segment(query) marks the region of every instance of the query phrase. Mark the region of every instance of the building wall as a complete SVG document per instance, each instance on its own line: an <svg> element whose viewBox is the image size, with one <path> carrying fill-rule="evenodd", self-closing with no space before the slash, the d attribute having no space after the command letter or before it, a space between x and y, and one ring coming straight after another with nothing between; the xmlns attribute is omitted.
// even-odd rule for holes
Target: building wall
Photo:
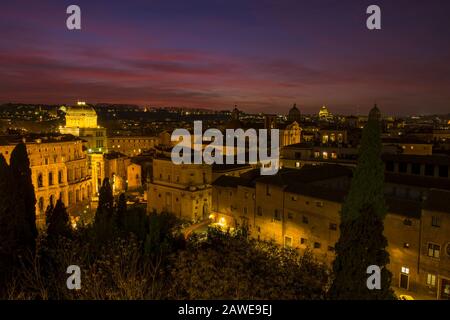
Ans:
<svg viewBox="0 0 450 320"><path fill-rule="evenodd" d="M142 170L140 165L132 163L133 164L128 165L127 170L127 184L128 190L134 190L138 189L142 187Z"/></svg>
<svg viewBox="0 0 450 320"><path fill-rule="evenodd" d="M155 213L168 212L173 213L183 219L194 221L200 220L208 218L211 210L211 187L212 177L211 166L190 164L191 165L174 165L170 159L154 159L153 164L153 175L148 188L148 212L157 212Z"/></svg>
<svg viewBox="0 0 450 320"><path fill-rule="evenodd" d="M450 296L450 271L450 214L446 212L423 210L422 217L421 251L420 260L420 272L419 277L424 289L436 297L443 298L445 288L442 286L447 283L447 300ZM427 284L427 279L429 275L436 276L435 285ZM436 250L430 250L429 245L435 245L439 246L439 253L436 257Z"/></svg>
<svg viewBox="0 0 450 320"><path fill-rule="evenodd" d="M250 236L260 240L274 241L278 244L295 248L301 251L310 250L316 257L330 265L335 258L334 247L339 238L339 230L341 203L284 191L282 187L272 186L257 182L255 188L239 186L233 187L213 186L213 213L217 219L224 218L227 224L234 226L245 218L249 223ZM393 275L392 286L399 288L402 284L404 289L432 298L436 297L442 282L450 280L450 251L450 226L450 215L447 213L425 212L420 219L411 215L402 215L395 213L388 213L385 219L385 235L388 240L388 251L390 255L390 261L389 268ZM427 256L429 242L440 245L440 259ZM432 288L426 284L429 273L436 275L436 286ZM438 216L441 222L440 227L431 227L431 216ZM246 214L242 208L249 207Z"/></svg>
<svg viewBox="0 0 450 320"><path fill-rule="evenodd" d="M134 156L139 154L143 151L152 149L159 144L159 138L155 137L131 136L126 136L124 137L109 137L107 141L108 149L110 150L117 151L129 156Z"/></svg>
<svg viewBox="0 0 450 320"><path fill-rule="evenodd" d="M45 221L45 211L47 207L51 203L55 204L57 200L61 198L64 203L68 208L69 213L76 215L81 213L76 211L79 205L84 203L88 204L92 194L92 183L86 154L82 151L82 143L79 139L73 141L49 142L27 142L26 144L29 157L32 175L32 182L35 190L36 200L36 208L37 224L42 225ZM16 145L5 145L0 147L0 152L9 164L11 152Z"/></svg>

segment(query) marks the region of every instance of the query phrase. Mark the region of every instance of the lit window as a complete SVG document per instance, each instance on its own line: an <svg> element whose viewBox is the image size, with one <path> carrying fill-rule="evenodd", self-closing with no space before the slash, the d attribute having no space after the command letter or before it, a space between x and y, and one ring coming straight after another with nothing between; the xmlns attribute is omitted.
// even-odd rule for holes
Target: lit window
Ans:
<svg viewBox="0 0 450 320"><path fill-rule="evenodd" d="M428 255L429 257L438 258L440 257L440 246L438 245L429 243L428 246Z"/></svg>
<svg viewBox="0 0 450 320"><path fill-rule="evenodd" d="M285 238L285 247L292 247L292 238L287 236Z"/></svg>
<svg viewBox="0 0 450 320"><path fill-rule="evenodd" d="M409 274L410 273L410 269L407 267L402 267L401 270L402 273L405 274Z"/></svg>
<svg viewBox="0 0 450 320"><path fill-rule="evenodd" d="M432 274L428 274L427 277L427 285L432 286L434 287L436 284L436 275Z"/></svg>

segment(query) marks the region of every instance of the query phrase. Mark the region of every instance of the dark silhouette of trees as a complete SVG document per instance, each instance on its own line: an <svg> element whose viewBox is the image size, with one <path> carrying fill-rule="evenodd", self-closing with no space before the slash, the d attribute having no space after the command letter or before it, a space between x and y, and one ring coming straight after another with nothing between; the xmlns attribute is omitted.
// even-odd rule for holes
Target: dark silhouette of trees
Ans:
<svg viewBox="0 0 450 320"><path fill-rule="evenodd" d="M67 237L71 235L71 229L69 217L65 205L60 198L56 203L54 207L49 205L49 212L47 216L47 236L49 240L57 239L60 237Z"/></svg>

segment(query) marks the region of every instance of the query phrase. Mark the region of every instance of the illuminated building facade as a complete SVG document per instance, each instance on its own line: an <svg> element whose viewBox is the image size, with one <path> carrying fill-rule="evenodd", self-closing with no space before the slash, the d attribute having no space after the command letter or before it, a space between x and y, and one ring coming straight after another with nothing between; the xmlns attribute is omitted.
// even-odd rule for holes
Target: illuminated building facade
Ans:
<svg viewBox="0 0 450 320"><path fill-rule="evenodd" d="M158 145L160 140L158 137L138 136L114 136L107 139L108 150L119 152L131 157L141 154L143 152L148 151L154 149Z"/></svg>
<svg viewBox="0 0 450 320"><path fill-rule="evenodd" d="M92 181L88 166L88 161L87 156L83 149L82 140L69 136L56 136L52 137L41 137L33 140L29 139L25 140L30 161L32 176L32 182L35 190L36 200L36 213L38 226L42 226L45 222L45 211L48 205L55 204L58 199L62 199L63 203L67 206L69 214L74 215L79 215L82 209L89 204L92 193ZM0 152L9 164L11 153L15 146L22 138L17 137L10 137L5 144L0 145Z"/></svg>
<svg viewBox="0 0 450 320"><path fill-rule="evenodd" d="M311 250L315 257L330 265L335 258L334 247L339 237L340 212L351 178L351 169L335 165L309 166L299 170L282 170L275 176L262 177L247 173L240 177L221 176L213 184L212 213L217 221L224 221L229 226L247 226L251 237L261 240L272 240L281 245L298 249L300 251ZM413 193L401 195L390 190L386 191L387 203L389 210L385 220L385 234L389 242L390 263L389 268L393 275L392 285L399 292L410 292L429 298L448 299L450 290L450 229L450 209L448 202L450 191L428 189L424 190L416 189L417 196ZM415 189L413 185L403 185L405 190ZM433 186L448 187L444 184L437 183ZM392 189L392 183L385 188Z"/></svg>
<svg viewBox="0 0 450 320"><path fill-rule="evenodd" d="M211 208L212 176L211 166L203 164L188 164L176 165L171 161L170 155L166 157L163 156L153 159L153 172L151 180L148 186L148 192L147 196L148 202L148 212L153 212L158 213L167 212L175 214L179 218L192 221L202 220L209 217Z"/></svg>
<svg viewBox="0 0 450 320"><path fill-rule="evenodd" d="M107 152L107 142L106 129L99 126L97 122L97 115L94 109L84 102L78 102L77 105L66 108L66 113L65 117L66 121L66 125L60 128L60 132L63 134L71 134L84 140L86 149L87 149L88 153L103 153Z"/></svg>

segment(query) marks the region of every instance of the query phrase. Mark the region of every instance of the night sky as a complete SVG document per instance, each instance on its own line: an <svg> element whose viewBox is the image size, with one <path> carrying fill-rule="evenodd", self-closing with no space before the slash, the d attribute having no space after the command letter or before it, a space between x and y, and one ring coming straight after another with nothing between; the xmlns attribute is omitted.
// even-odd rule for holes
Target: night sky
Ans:
<svg viewBox="0 0 450 320"><path fill-rule="evenodd" d="M143 106L180 106L230 110L235 104L247 112L285 113L296 102L303 113L317 112L321 105L327 105L332 112L345 114L366 113L375 101L386 114L450 113L450 1L378 0L300 0L290 1L278 0L236 1L232 0L98 1L69 1L1 0L0 8L0 103L11 102L72 104L77 101L139 104ZM382 31L369 31L366 27L366 7L375 3L382 8ZM80 5L82 13L82 31L69 31L66 27L66 7L71 4Z"/></svg>

